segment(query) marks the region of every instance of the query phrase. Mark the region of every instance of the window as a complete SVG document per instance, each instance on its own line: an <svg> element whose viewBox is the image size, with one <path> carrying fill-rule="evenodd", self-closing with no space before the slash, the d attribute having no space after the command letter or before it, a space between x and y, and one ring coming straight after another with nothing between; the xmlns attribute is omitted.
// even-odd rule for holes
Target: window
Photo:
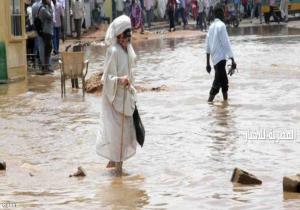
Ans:
<svg viewBox="0 0 300 210"><path fill-rule="evenodd" d="M21 36L23 35L22 30L22 15L21 8L22 10L21 4L21 0L11 0L11 34L14 36Z"/></svg>

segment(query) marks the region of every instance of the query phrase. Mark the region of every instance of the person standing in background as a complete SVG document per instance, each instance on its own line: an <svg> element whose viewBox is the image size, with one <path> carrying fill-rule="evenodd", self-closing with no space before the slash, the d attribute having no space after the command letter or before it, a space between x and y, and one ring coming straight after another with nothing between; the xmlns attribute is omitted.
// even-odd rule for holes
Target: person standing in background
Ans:
<svg viewBox="0 0 300 210"><path fill-rule="evenodd" d="M192 14L194 20L197 20L198 12L199 9L198 0L192 0L191 4L191 8Z"/></svg>
<svg viewBox="0 0 300 210"><path fill-rule="evenodd" d="M204 0L206 12L206 14L208 25L210 25L210 24L213 20L213 7L212 0Z"/></svg>
<svg viewBox="0 0 300 210"><path fill-rule="evenodd" d="M103 21L105 24L105 20L109 25L110 23L110 18L108 17L106 17L105 12L103 7L103 5L104 7L103 2L101 3L95 3L95 7L92 11L92 16L93 24L97 30L100 23L101 24Z"/></svg>
<svg viewBox="0 0 300 210"><path fill-rule="evenodd" d="M35 37L33 31L33 25L32 8L32 4L31 0L27 0L26 2L25 0L25 26L27 35L26 46L26 47L28 58L33 64L35 63L34 48L34 43Z"/></svg>
<svg viewBox="0 0 300 210"><path fill-rule="evenodd" d="M39 64L45 63L44 62L44 48L41 35L37 33L37 37L35 39L34 48L34 52L39 60ZM38 0L34 2L32 6L32 14L33 20L37 17L41 6L42 6L42 1L40 0ZM36 29L34 26L34 30L36 31Z"/></svg>
<svg viewBox="0 0 300 210"><path fill-rule="evenodd" d="M43 73L50 73L54 71L50 68L50 59L52 50L52 46L53 26L53 13L51 5L51 0L42 0L42 6L38 9L40 10L37 15L38 15L41 21L42 25L42 32L41 36L42 38L41 40L44 47L44 63L42 63L42 69Z"/></svg>
<svg viewBox="0 0 300 210"><path fill-rule="evenodd" d="M237 17L240 19L240 10L241 0L234 0L234 6Z"/></svg>
<svg viewBox="0 0 300 210"><path fill-rule="evenodd" d="M77 34L77 39L80 39L81 37L82 19L83 21L85 11L84 10L84 5L82 1L83 0L73 0L72 5L72 13L74 21L75 26L75 30Z"/></svg>
<svg viewBox="0 0 300 210"><path fill-rule="evenodd" d="M168 15L170 24L169 28L169 32L171 32L173 28L173 32L174 31L176 30L175 25L175 19L176 5L176 3L177 5L176 0L168 0L167 5Z"/></svg>
<svg viewBox="0 0 300 210"><path fill-rule="evenodd" d="M289 4L288 0L281 0L280 5L281 17L285 20L283 21L288 22L288 2Z"/></svg>
<svg viewBox="0 0 300 210"><path fill-rule="evenodd" d="M124 4L123 0L113 0L115 1L116 9L116 17L117 17L121 16L124 12Z"/></svg>
<svg viewBox="0 0 300 210"><path fill-rule="evenodd" d="M63 24L64 10L60 2L57 2L57 0L52 0L53 4L54 4L55 12L55 19L53 33L54 33L53 38L53 51L56 56L59 52L59 51L60 33L62 29Z"/></svg>
<svg viewBox="0 0 300 210"><path fill-rule="evenodd" d="M151 26L152 17L153 7L154 3L153 0L144 0L144 4L146 12L146 16L147 22L149 29Z"/></svg>
<svg viewBox="0 0 300 210"><path fill-rule="evenodd" d="M274 0L269 0L270 8L269 16L269 20L267 22L269 25L271 15L273 17L273 21L278 23L279 25L280 21L279 17L277 17L277 16L274 10L275 10L276 6L276 1Z"/></svg>
<svg viewBox="0 0 300 210"><path fill-rule="evenodd" d="M197 22L197 26L199 26L201 30L201 31L206 30L207 30L206 19L206 15L205 11L204 0L197 0L198 2L198 11Z"/></svg>
<svg viewBox="0 0 300 210"><path fill-rule="evenodd" d="M259 21L260 19L260 24L262 24L262 14L261 10L262 6L261 0L253 0L253 5L251 13L251 22L252 24L252 20L254 17L256 9L258 11Z"/></svg>
<svg viewBox="0 0 300 210"><path fill-rule="evenodd" d="M185 29L187 24L186 15L185 13L186 9L186 4L185 0L179 0L178 7L178 14L181 18L183 22L183 28Z"/></svg>
<svg viewBox="0 0 300 210"><path fill-rule="evenodd" d="M124 4L124 14L128 16L129 17L130 17L131 7L131 0L126 0Z"/></svg>
<svg viewBox="0 0 300 210"><path fill-rule="evenodd" d="M141 29L141 32L139 33L143 34L144 32L144 28L143 13L142 8L139 1L137 0L132 0L131 11L130 17L132 25L133 30Z"/></svg>
<svg viewBox="0 0 300 210"><path fill-rule="evenodd" d="M249 5L248 0L242 0L242 2L241 0L244 11L243 17L246 18L250 17L249 16L249 12L250 14L249 9Z"/></svg>

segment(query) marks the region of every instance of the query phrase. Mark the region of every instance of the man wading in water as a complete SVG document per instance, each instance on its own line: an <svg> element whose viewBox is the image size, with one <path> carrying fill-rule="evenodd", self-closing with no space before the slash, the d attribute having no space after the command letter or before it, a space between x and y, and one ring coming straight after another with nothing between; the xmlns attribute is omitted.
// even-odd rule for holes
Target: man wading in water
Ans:
<svg viewBox="0 0 300 210"><path fill-rule="evenodd" d="M128 16L122 15L115 19L108 28L105 39L105 43L110 47L107 50L104 67L104 72L101 80L103 85L102 114L103 125L101 135L98 135L98 138L96 148L97 154L108 159L109 161L107 168L112 168L116 167L118 176L122 174L122 163L136 153L136 147L137 143L133 117L133 113L135 109L136 97L136 92L133 86L134 77L133 76L132 68L135 64L136 59L136 55L131 44L131 21Z"/></svg>
<svg viewBox="0 0 300 210"><path fill-rule="evenodd" d="M225 24L223 23L224 19L224 13L223 9L221 5L217 5L214 9L214 13L215 19L211 26L209 28L207 35L206 42L207 64L206 70L209 74L211 72L210 59L210 54L211 56L215 71L215 76L210 93L209 97L208 102L213 102L214 98L218 93L220 88L222 88L223 98L226 101L228 98L228 80L226 70L226 59L232 59L232 69L236 69L236 64L234 60L228 35Z"/></svg>

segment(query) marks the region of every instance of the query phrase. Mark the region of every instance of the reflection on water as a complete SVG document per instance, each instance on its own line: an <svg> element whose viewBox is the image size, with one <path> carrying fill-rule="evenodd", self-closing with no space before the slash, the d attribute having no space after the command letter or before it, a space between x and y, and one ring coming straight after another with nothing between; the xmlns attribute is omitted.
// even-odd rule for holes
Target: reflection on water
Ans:
<svg viewBox="0 0 300 210"><path fill-rule="evenodd" d="M144 177L134 177L116 178L111 181L105 185L101 184L95 198L101 200L104 206L113 209L141 209L145 206L149 204L148 200L150 199L145 190L139 189L143 183Z"/></svg>
<svg viewBox="0 0 300 210"><path fill-rule="evenodd" d="M231 35L238 36L253 35L268 36L272 36L277 35L275 36L282 35L299 35L300 31L300 29L294 28L289 28L284 25L274 25L271 27L267 25L263 25L259 26L248 27L234 28L229 28L229 31Z"/></svg>
<svg viewBox="0 0 300 210"><path fill-rule="evenodd" d="M208 147L211 148L211 158L215 161L222 163L223 158L225 155L230 156L234 154L235 147L235 141L237 141L237 137L236 128L234 120L234 111L230 109L230 105L226 102L223 101L219 104L212 104L209 115L214 119L210 126L211 128L208 133L208 137L212 138L212 145Z"/></svg>
<svg viewBox="0 0 300 210"><path fill-rule="evenodd" d="M222 96L218 95L213 105L206 103L213 77L207 74L205 68L204 38L159 40L135 45L140 60L135 70L137 84L152 87L164 85L168 86L168 91L158 92L143 92L138 95L138 103L147 134L145 146L137 151L137 155L125 163L125 169L131 174L120 179L109 174L105 168L106 161L95 154L95 142L100 120L101 97L87 94L85 102L81 102L81 91L71 90L69 81L67 85L67 98L62 100L60 96L60 85L59 72L52 76L29 76L28 81L0 86L0 158L6 160L8 166L5 174L0 174L0 201L13 201L22 209L188 209L298 209L300 200L282 193L282 177L299 172L299 135L296 140L277 143L265 141L248 141L245 134L247 130L263 128L270 129L300 129L300 84L300 60L294 58L299 52L299 32L279 26L233 29L231 38L239 72L230 78L229 97L228 103L222 102ZM263 180L263 185L254 187L233 186L229 181L234 167L240 167L255 174ZM105 51L102 47L89 47L87 56L90 60L90 74L101 70ZM80 165L87 171L87 177L80 179L67 177Z"/></svg>

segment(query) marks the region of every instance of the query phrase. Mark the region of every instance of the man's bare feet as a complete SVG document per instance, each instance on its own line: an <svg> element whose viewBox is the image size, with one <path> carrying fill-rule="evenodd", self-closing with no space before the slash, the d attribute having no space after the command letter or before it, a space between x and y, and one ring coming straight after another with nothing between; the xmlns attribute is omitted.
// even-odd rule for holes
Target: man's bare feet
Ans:
<svg viewBox="0 0 300 210"><path fill-rule="evenodd" d="M106 167L107 168L112 168L116 167L116 163L112 161L109 161Z"/></svg>
<svg viewBox="0 0 300 210"><path fill-rule="evenodd" d="M122 176L122 168L123 162L116 162L116 172L117 176Z"/></svg>

